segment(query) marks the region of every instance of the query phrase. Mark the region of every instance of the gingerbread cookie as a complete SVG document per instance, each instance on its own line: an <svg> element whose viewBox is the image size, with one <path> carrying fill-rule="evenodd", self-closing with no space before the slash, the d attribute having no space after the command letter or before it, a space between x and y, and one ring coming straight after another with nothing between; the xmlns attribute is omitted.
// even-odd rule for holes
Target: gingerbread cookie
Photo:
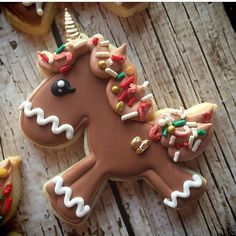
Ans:
<svg viewBox="0 0 236 236"><path fill-rule="evenodd" d="M53 53L45 51L38 53L38 63L45 77L43 81L20 107L20 125L25 135L36 144L49 148L66 146L78 137L82 127L87 126L86 140L87 146L86 150L87 156L60 175L56 176L45 184L44 190L56 214L67 223L78 224L84 221L92 210L103 188L108 180L143 179L150 183L151 187L162 195L164 204L171 208L180 209L199 199L206 189L206 181L201 175L177 166L176 162L191 160L202 152L213 136L213 126L212 122L215 105L208 103L200 104L186 110L182 107L178 109L165 109L157 111L152 94L145 94L145 90L148 85L147 81L139 85L135 66L128 59L126 53L126 43L118 48L114 48L108 40L104 40L100 34L88 39L76 39L62 45Z"/></svg>
<svg viewBox="0 0 236 236"><path fill-rule="evenodd" d="M19 170L19 167L21 163L21 158L18 156L12 156L14 157L9 157L4 160L0 163L0 226L6 223L12 216L15 212L19 203L21 196L21 178Z"/></svg>

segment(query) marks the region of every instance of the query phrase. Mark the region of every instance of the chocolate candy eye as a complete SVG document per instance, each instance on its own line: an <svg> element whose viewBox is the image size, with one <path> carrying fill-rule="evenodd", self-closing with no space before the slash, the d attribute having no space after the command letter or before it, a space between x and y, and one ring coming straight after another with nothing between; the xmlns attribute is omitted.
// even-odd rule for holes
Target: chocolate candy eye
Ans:
<svg viewBox="0 0 236 236"><path fill-rule="evenodd" d="M61 80L57 80L53 83L51 87L51 93L52 91L53 95L58 96L62 96L69 93L74 93L76 90L76 88L72 88L69 82L69 81L62 79Z"/></svg>

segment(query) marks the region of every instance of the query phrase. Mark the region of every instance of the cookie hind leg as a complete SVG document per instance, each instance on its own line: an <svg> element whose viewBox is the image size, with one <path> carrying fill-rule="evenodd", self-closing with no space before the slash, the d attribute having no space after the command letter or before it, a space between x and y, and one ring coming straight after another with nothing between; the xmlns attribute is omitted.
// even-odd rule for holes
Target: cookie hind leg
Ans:
<svg viewBox="0 0 236 236"><path fill-rule="evenodd" d="M61 176L59 175L55 177L44 185L44 191L50 201L51 205L54 210L55 214L60 218L66 222L73 225L80 224L84 222L88 216L94 204L95 198L104 181L103 176L97 164L96 159L90 156L83 158L84 161L80 161L66 171Z"/></svg>
<svg viewBox="0 0 236 236"><path fill-rule="evenodd" d="M196 173L186 171L175 167L173 171L174 172L170 172L168 178L163 179L158 172L153 170L149 170L144 173L144 176L148 183L153 187L155 191L160 192L164 199L163 200L164 205L177 210L181 209L198 200L202 195L205 191L206 187L206 180L200 175Z"/></svg>

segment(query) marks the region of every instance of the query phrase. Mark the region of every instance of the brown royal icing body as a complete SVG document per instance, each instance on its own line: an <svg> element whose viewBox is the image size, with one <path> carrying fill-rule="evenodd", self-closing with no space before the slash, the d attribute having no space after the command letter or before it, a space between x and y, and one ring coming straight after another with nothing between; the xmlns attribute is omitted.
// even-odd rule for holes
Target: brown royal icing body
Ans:
<svg viewBox="0 0 236 236"><path fill-rule="evenodd" d="M45 189L49 197L52 206L59 216L69 223L76 224L84 220L94 205L95 198L104 183L109 179L130 179L143 178L157 191L165 198L164 202L167 206L179 209L199 198L205 190L205 181L198 175L177 167L173 161L188 161L201 153L212 136L213 132L212 120L213 104L204 104L190 110L189 115L183 114L185 125L175 127L176 139L175 144L170 145L173 133L167 133L158 138L157 131L166 132L167 127L159 125L161 117L166 123L175 121L181 120L181 111L170 109L155 115L155 106L150 96L141 101L144 96L144 86L137 84L137 75L134 66L126 59L126 46L124 45L117 49L109 48L100 36L93 37L79 44L79 40L74 40L74 47L70 44L66 44L62 53L71 52L72 58L64 58L50 63L39 54L38 61L40 66L47 75L49 79L43 81L28 100L32 107L27 110L22 104L20 122L23 132L35 143L42 146L53 147L64 144L76 136L82 125L87 125L90 154L62 174L62 178L54 179L46 184ZM71 87L75 88L75 91L61 96L55 96L51 90L53 84L60 80L69 81ZM56 115L59 121L59 126L65 124L72 126L74 130L69 129L58 134L56 129L52 132L52 121L45 124L40 123L37 119L44 118ZM192 128L186 127L186 121L194 127L198 123L197 129L205 130L204 135L195 136L195 140L202 140L201 144L195 144L195 149L185 147L192 133ZM136 147L131 147L131 143L137 135L148 143L140 153L136 154L140 143L135 142ZM102 60L106 62L106 68L110 68L112 72L99 68L98 63ZM120 73L125 72L125 77L117 81L113 72L117 72L122 77ZM72 65L67 72L59 73L60 68L65 65ZM123 84L123 89L118 86L134 76L132 83ZM131 92L124 98L119 97L125 90ZM123 109L116 109L119 101L123 101ZM120 93L111 89L117 85ZM133 105L127 105L133 97ZM126 114L135 114L127 119ZM112 61L112 55L118 56ZM48 58L53 54L46 53ZM41 108L35 112L33 108ZM43 110L43 116L38 114ZM152 136L149 132L153 128ZM63 190L63 186L69 187Z"/></svg>

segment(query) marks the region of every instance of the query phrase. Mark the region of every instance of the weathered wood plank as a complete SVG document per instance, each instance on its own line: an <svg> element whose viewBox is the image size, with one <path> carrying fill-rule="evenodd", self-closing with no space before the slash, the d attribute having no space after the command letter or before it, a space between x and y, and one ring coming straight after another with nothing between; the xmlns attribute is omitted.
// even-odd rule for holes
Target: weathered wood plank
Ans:
<svg viewBox="0 0 236 236"><path fill-rule="evenodd" d="M42 185L49 179L75 163L83 156L83 148L81 143L77 143L68 149L56 151L45 150L37 147L24 138L18 124L19 105L32 91L40 82L40 79L35 62L36 56L36 50L41 50L46 49L50 51L54 51L56 47L55 41L51 33L49 35L39 38L31 37L15 31L6 21L2 14L0 14L1 29L0 34L1 41L0 54L1 61L0 72L0 85L1 91L0 95L1 103L0 111L1 119L0 125L1 131L1 138L2 158L17 153L23 157L23 165L21 171L24 185L23 196L17 217L23 225L25 235L65 235L69 234L98 235L109 234L124 235L128 234L126 230L110 188L106 188L102 197L99 201L92 215L84 226L77 229L60 222L56 219L48 205L47 201L42 192Z"/></svg>
<svg viewBox="0 0 236 236"><path fill-rule="evenodd" d="M202 199L191 208L178 212L165 208L162 203L160 196L156 193L143 181L126 182L117 184L123 205L129 217L129 221L135 234L140 235L235 235L236 190L235 185L236 164L235 160L236 152L235 140L236 110L235 102L236 94L236 68L235 64L236 52L236 37L222 8L222 4L216 3L209 4L203 3L170 3L166 4L152 3L149 9L130 18L118 18L96 3L73 3L72 11L88 35L100 32L114 44L118 45L128 41L129 49L129 56L138 68L140 80L147 80L151 81L150 90L154 94L159 108L168 107L178 107L182 104L187 107L202 101L216 102L218 105L215 134L212 143L198 159L185 165L199 172L208 179L208 188ZM58 235L76 234L91 235L126 235L127 231L122 217L117 208L115 199L109 186L105 190L101 198L88 221L84 226L76 229L62 223L53 216L52 211L48 209L47 203L41 192L41 187L46 180L75 163L83 156L81 143L74 144L69 150L53 151L44 150L36 147L23 138L17 124L18 106L20 102L29 95L39 82L39 78L35 63L35 50L47 49L51 51L57 48L52 34L38 39L30 37L14 31L0 14L2 31L0 30L1 45L0 50L0 77L1 101L0 114L2 118L0 123L2 155L9 155L17 151L25 158L22 170L23 179L28 183L25 187L23 200L19 210L18 217L28 235ZM63 22L63 11L56 16L56 23L60 35L64 35ZM33 206L36 193L42 212L35 214ZM18 46L14 49L14 40ZM35 186L36 181L41 186Z"/></svg>

